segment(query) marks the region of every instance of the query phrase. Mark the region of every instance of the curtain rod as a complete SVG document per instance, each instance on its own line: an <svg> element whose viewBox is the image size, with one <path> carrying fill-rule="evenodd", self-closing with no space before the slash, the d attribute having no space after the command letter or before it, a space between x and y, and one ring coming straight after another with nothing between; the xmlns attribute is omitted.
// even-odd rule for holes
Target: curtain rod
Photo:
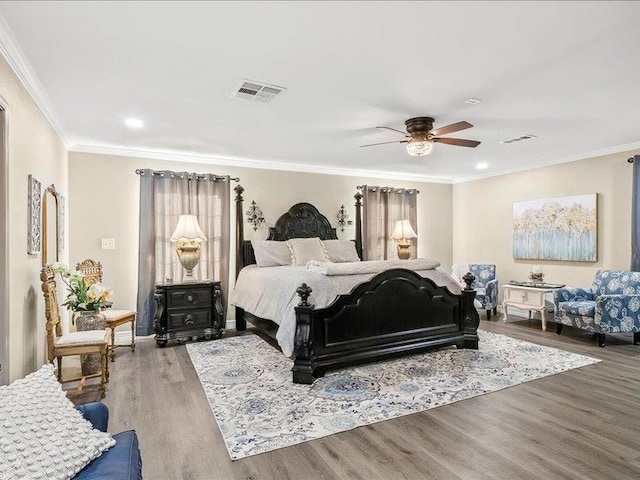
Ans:
<svg viewBox="0 0 640 480"><path fill-rule="evenodd" d="M184 172L162 171L152 171L152 175L163 176L166 174L170 174L172 176L178 176L183 179L185 173L190 176L195 175L197 179L204 179L212 176L215 181L221 180L222 181L226 181L226 180L238 182L240 181L239 177L235 177L223 176L212 174L199 174L191 172ZM136 169L135 173L139 175L145 175L145 170L140 169Z"/></svg>
<svg viewBox="0 0 640 480"><path fill-rule="evenodd" d="M635 163L634 162L634 157L630 157L632 158L627 159L627 162L631 164Z"/></svg>
<svg viewBox="0 0 640 480"><path fill-rule="evenodd" d="M386 186L384 187L376 186L360 185L356 187L358 190L362 190L366 187L367 189L371 189L372 191L376 191L376 189L380 189L383 192L390 191L396 193L401 193L406 192L410 194L419 194L420 192L419 190L415 189L396 187L392 187Z"/></svg>

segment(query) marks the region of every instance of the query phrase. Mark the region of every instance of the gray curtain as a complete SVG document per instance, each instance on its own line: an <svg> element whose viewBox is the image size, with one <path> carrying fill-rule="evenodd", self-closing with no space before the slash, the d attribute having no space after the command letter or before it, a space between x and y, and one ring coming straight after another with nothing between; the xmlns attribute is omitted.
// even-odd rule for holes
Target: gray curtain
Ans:
<svg viewBox="0 0 640 480"><path fill-rule="evenodd" d="M199 225L207 237L207 241L203 243L200 261L193 273L197 279L218 280L222 282L223 291L226 299L229 267L230 208L230 177L183 172L157 171L146 169L140 171L140 201L137 321L136 334L141 335L153 334L153 320L155 312L154 289L156 283L163 283L169 280L176 282L182 281L185 272L178 259L175 249L175 244L170 242L170 238L177 225L179 216L183 214L193 214L197 216Z"/></svg>
<svg viewBox="0 0 640 480"><path fill-rule="evenodd" d="M640 271L640 187L640 155L635 155L633 161L633 178L632 201L632 248L631 271Z"/></svg>
<svg viewBox="0 0 640 480"><path fill-rule="evenodd" d="M363 254L364 260L378 260L397 259L396 242L390 238L394 230L396 221L408 219L415 232L419 233L417 227L417 198L418 190L390 187L368 186L364 185L362 189L363 199ZM411 258L417 258L417 239L412 239Z"/></svg>

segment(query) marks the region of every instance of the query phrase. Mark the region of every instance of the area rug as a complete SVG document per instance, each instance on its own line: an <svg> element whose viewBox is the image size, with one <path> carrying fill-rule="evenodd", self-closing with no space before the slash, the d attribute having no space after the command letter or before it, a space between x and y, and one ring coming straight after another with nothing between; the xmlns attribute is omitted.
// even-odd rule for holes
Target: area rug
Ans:
<svg viewBox="0 0 640 480"><path fill-rule="evenodd" d="M289 446L377 422L430 409L594 363L596 359L518 340L502 335L479 331L480 350L459 350L451 348L330 372L310 385L292 384L292 361L256 335L239 336L203 343L188 344L187 349L207 396L230 455L234 460Z"/></svg>

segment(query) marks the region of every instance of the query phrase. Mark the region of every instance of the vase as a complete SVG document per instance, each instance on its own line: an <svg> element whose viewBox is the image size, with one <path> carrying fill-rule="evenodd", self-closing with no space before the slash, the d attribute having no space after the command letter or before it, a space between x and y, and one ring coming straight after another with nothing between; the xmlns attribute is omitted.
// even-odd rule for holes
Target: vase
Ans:
<svg viewBox="0 0 640 480"><path fill-rule="evenodd" d="M75 323L77 331L104 330L106 326L106 316L99 311L79 311L74 314ZM87 354L85 355L81 355L81 368L83 377L96 374L101 371L101 363L100 354Z"/></svg>

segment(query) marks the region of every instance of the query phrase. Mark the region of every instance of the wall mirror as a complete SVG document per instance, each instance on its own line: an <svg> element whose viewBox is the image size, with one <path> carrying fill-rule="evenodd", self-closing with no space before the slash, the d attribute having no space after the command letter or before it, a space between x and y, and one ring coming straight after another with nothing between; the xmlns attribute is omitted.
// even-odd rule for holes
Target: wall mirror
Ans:
<svg viewBox="0 0 640 480"><path fill-rule="evenodd" d="M60 196L53 184L46 188L42 200L42 265L44 266L50 263L58 262L60 257Z"/></svg>

